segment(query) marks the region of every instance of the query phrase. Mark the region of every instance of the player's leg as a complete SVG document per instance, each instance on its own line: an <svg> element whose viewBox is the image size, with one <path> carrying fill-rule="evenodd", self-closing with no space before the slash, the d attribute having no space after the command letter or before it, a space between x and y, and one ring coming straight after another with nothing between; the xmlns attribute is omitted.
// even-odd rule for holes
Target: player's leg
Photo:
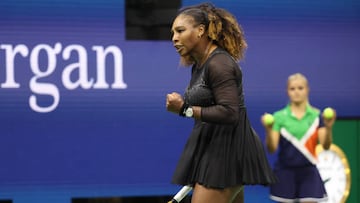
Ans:
<svg viewBox="0 0 360 203"><path fill-rule="evenodd" d="M195 184L194 189L193 187L192 203L231 203L231 201L239 192L241 188L239 185L239 187L235 187L223 189L218 189L208 188L199 184Z"/></svg>
<svg viewBox="0 0 360 203"><path fill-rule="evenodd" d="M244 203L244 189L243 187L241 188L240 189L236 195L235 193L235 196L232 202L233 203Z"/></svg>

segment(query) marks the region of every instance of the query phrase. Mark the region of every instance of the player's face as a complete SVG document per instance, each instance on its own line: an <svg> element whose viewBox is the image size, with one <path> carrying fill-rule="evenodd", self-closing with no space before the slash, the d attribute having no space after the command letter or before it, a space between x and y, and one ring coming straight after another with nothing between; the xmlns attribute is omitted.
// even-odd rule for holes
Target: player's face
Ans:
<svg viewBox="0 0 360 203"><path fill-rule="evenodd" d="M194 49L199 41L199 26L196 26L195 22L191 16L181 14L174 20L171 31L172 33L172 40L177 52L182 56L185 56L193 54L191 53Z"/></svg>
<svg viewBox="0 0 360 203"><path fill-rule="evenodd" d="M290 81L289 80L287 90L290 101L290 102L294 103L298 103L307 102L308 100L309 89L306 81L302 79L294 79Z"/></svg>

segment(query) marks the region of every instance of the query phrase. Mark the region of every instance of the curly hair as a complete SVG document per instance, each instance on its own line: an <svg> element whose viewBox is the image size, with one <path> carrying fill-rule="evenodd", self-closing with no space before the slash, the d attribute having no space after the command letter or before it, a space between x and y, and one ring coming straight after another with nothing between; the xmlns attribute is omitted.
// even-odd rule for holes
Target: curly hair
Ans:
<svg viewBox="0 0 360 203"><path fill-rule="evenodd" d="M213 43L226 50L235 60L239 61L244 58L244 54L247 47L247 44L245 39L244 32L241 26L238 22L236 18L231 13L226 10L221 8L217 8L209 3L204 3L196 5L187 7L180 10L177 16L181 14L192 16L196 24L196 25L203 24L208 34L208 38L212 40Z"/></svg>

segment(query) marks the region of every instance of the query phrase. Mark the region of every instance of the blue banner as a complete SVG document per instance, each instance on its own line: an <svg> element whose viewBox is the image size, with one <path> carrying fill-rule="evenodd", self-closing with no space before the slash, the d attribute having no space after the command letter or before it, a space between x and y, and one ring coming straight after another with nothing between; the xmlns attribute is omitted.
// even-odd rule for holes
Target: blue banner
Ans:
<svg viewBox="0 0 360 203"><path fill-rule="evenodd" d="M169 27L169 40L126 40L125 2L120 0L101 1L97 0L63 0L59 1L41 0L32 1L2 0L0 4L0 99L0 188L4 189L16 186L36 187L49 186L81 187L107 185L130 187L138 186L148 191L157 186L171 187L170 179L193 122L165 111L165 95L171 91L183 92L190 78L190 69L179 66L179 57L171 44ZM287 97L285 92L287 76L300 71L308 77L311 91L310 102L320 109L330 106L336 109L339 117L360 117L360 68L360 6L353 1L307 1L297 2L281 1L276 4L261 0L253 1L212 1L217 6L228 9L237 17L244 30L249 47L244 61L240 63L243 71L246 103L254 127L263 139L263 132L259 121L261 113L274 111L286 105ZM183 0L182 6L201 2Z"/></svg>

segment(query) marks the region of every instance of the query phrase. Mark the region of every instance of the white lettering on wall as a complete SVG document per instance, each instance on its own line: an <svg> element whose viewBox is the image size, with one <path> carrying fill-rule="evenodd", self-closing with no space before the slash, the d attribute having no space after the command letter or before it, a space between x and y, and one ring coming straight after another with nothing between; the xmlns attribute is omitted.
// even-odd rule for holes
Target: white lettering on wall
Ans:
<svg viewBox="0 0 360 203"><path fill-rule="evenodd" d="M34 74L30 81L29 85L31 90L33 94L29 97L29 105L34 111L44 113L52 111L56 108L59 102L60 98L59 91L55 84L47 83L41 83L37 80L46 77L50 75L55 71L57 62L56 55L60 53L62 47L60 43L56 43L53 49L48 45L44 44L40 44L35 47L32 51L30 55L30 65L31 69ZM37 99L37 94L42 95L50 95L53 99L53 103L49 106L43 107L38 104ZM39 64L39 56L41 51L45 51L47 58L48 63L45 71L41 71ZM41 68L44 69L44 67Z"/></svg>
<svg viewBox="0 0 360 203"><path fill-rule="evenodd" d="M66 47L63 52L63 59L67 61L70 57L72 52L77 52L78 58L78 62L76 63L71 64L64 68L64 70L62 74L62 79L64 86L68 89L72 90L77 88L80 87L84 89L88 89L92 87L93 81L93 79L88 80L87 54L86 49L80 45L71 45L67 47ZM76 70L77 68L78 70L79 77L77 81L72 82L70 78L72 72Z"/></svg>
<svg viewBox="0 0 360 203"><path fill-rule="evenodd" d="M115 89L123 89L127 87L123 80L123 71L122 60L123 56L121 50L115 46L110 46L105 49L101 46L93 46L93 50L95 50L97 54L97 80L94 86L94 88L108 88L108 85L105 80L105 64L107 55L111 53L113 55L114 65L114 83L112 84L112 88Z"/></svg>
<svg viewBox="0 0 360 203"><path fill-rule="evenodd" d="M1 87L4 88L19 88L20 86L20 84L16 82L15 81L15 66L14 68L15 61L15 57L18 53L19 54L24 57L28 56L29 51L27 47L24 45L21 44L16 46L15 47L14 49L12 45L0 45L0 49L4 49L5 51L5 57L6 77L5 82L1 84Z"/></svg>
<svg viewBox="0 0 360 203"><path fill-rule="evenodd" d="M106 47L96 45L92 46L92 50L95 51L96 59L96 78L89 78L88 56L88 52L82 45L76 44L72 44L63 48L62 43L58 42L53 46L46 44L38 44L31 50L24 44L13 45L9 44L0 44L0 51L4 49L5 57L5 81L0 84L0 88L20 88L21 84L16 81L16 67L15 67L17 56L21 56L25 60L29 55L29 65L33 75L29 82L29 86L32 93L29 98L29 105L32 110L41 113L47 113L55 110L59 104L60 100L60 93L59 88L55 84L48 82L44 82L44 79L52 74L59 68L63 68L61 78L63 86L68 90L73 90L77 88L88 89L126 89L128 85L124 82L123 73L123 55L120 48L113 45ZM64 67L58 67L58 60L60 55L64 61L69 60L73 55L77 56L77 61ZM51 104L41 104L39 96L51 98ZM110 87L106 79L106 75L113 72L114 80ZM106 63L109 59L113 60L113 67L106 67ZM70 77L77 74L78 78Z"/></svg>

